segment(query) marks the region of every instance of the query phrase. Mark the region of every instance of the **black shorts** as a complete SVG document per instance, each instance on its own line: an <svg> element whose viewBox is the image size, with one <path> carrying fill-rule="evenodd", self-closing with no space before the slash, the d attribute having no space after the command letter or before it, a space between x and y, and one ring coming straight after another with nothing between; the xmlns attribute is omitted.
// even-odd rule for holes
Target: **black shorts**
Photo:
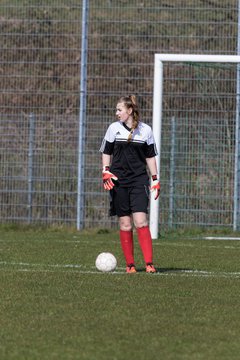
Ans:
<svg viewBox="0 0 240 360"><path fill-rule="evenodd" d="M119 217L124 216L128 216L136 212L141 212L148 213L149 197L149 187L145 185L138 185L131 187L120 187L115 186L110 192L110 216L116 215Z"/></svg>

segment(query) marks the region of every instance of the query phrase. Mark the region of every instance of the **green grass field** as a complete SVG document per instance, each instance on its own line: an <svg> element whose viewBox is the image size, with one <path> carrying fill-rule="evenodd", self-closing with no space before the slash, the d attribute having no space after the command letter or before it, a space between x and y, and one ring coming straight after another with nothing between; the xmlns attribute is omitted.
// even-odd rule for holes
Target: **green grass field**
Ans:
<svg viewBox="0 0 240 360"><path fill-rule="evenodd" d="M185 231L166 234L154 243L155 263L159 271L157 274L145 274L142 260L137 241L135 241L137 274L125 274L125 266L121 252L117 233L89 232L80 233L66 229L37 229L0 227L0 251L1 289L0 312L1 325L0 330L0 360L23 359L59 359L103 360L182 359L186 360L203 359L240 359L239 326L240 271L239 267L240 241L226 240L206 240L202 237L212 234L209 232ZM118 267L115 273L105 274L97 272L94 265L97 254L103 251L112 251L118 259ZM213 234L220 236L221 232Z"/></svg>

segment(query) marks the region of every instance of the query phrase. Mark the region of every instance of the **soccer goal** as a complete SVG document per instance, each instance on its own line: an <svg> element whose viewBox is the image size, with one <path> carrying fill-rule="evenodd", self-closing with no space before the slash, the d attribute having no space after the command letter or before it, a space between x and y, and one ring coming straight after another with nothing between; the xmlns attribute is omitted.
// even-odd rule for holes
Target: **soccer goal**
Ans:
<svg viewBox="0 0 240 360"><path fill-rule="evenodd" d="M152 126L158 151L157 164L162 187L160 198L155 201L152 194L150 204L150 228L153 240L158 238L160 218L165 216L165 224L168 220L171 226L173 214L177 214L176 224L188 226L192 224L197 225L225 225L232 226L236 230L239 223L240 177L240 150L239 139L240 91L239 70L240 56L234 55L155 54L154 73L153 118ZM176 91L175 78L179 77L179 85ZM159 216L164 211L169 214ZM189 90L184 89L187 82ZM170 93L174 93L172 99ZM221 81L217 78L221 76ZM164 167L164 177L162 173Z"/></svg>

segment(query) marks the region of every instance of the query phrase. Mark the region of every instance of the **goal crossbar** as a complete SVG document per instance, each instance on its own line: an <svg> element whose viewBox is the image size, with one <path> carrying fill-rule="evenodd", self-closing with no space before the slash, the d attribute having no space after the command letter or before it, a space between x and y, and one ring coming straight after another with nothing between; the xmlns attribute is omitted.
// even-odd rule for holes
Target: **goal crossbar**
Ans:
<svg viewBox="0 0 240 360"><path fill-rule="evenodd" d="M160 178L161 140L162 116L163 85L163 62L173 62L216 63L233 63L240 64L240 56L236 55L208 55L186 54L155 54L154 65L154 73L153 96L153 114L152 127L155 138L158 154L156 158L159 177ZM151 194L150 205L150 217L149 221L151 234L153 239L157 239L159 230L159 199L154 200L154 194ZM237 185L238 186L236 165L238 153L237 154L238 148L236 145L235 156L235 170L234 193L238 191ZM236 116L236 144L238 144L238 122ZM234 222L236 222L237 205L234 203ZM238 90L237 94L239 94Z"/></svg>

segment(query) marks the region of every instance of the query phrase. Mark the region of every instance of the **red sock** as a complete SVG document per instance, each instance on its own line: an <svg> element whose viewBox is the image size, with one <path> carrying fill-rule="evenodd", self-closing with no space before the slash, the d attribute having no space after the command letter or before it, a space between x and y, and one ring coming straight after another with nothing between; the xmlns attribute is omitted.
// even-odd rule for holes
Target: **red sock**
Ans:
<svg viewBox="0 0 240 360"><path fill-rule="evenodd" d="M139 243L142 251L145 262L146 263L152 263L153 259L152 241L151 234L149 228L149 226L145 226L145 227L135 229L137 230L137 231Z"/></svg>
<svg viewBox="0 0 240 360"><path fill-rule="evenodd" d="M126 231L120 230L120 239L123 252L126 262L127 265L134 264L134 253L133 238L133 234L132 230L130 231Z"/></svg>

